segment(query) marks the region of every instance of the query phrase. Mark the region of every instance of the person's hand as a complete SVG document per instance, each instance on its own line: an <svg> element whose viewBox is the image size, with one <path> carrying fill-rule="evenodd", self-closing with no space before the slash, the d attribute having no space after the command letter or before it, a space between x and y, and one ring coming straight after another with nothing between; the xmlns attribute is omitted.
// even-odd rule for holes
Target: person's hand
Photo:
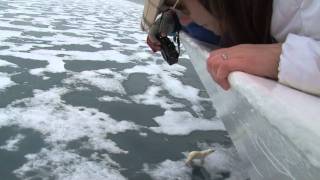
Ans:
<svg viewBox="0 0 320 180"><path fill-rule="evenodd" d="M160 29L160 20L158 19L150 28L147 38L146 42L153 52L156 52L161 50L161 45L160 41L156 37L159 32L160 32L159 27Z"/></svg>
<svg viewBox="0 0 320 180"><path fill-rule="evenodd" d="M161 43L154 37L150 35L148 35L147 38L147 43L149 47L150 47L153 52L156 52L161 50Z"/></svg>
<svg viewBox="0 0 320 180"><path fill-rule="evenodd" d="M161 50L161 44L159 40L160 37L167 37L167 36L180 30L180 24L178 24L177 19L178 18L176 13L175 10L171 9L168 10L162 13L160 18L158 18L150 28L147 39L147 43L149 46L153 51L154 52Z"/></svg>
<svg viewBox="0 0 320 180"><path fill-rule="evenodd" d="M281 44L262 44L258 45L248 44L243 45L239 45L229 48L224 48L216 50L211 52L207 61L207 69L212 77L223 89L227 90L231 87L228 81L228 76L231 72L236 71L240 71L259 76L266 77L273 79L277 79L279 62L280 58L281 50Z"/></svg>

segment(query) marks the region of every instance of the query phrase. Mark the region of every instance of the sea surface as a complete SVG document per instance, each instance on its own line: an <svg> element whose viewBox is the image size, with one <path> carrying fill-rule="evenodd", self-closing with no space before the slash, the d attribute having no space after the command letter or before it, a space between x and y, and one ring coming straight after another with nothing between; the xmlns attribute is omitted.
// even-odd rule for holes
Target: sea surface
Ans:
<svg viewBox="0 0 320 180"><path fill-rule="evenodd" d="M0 163L0 180L49 180L53 179L62 180L151 180L228 179L237 180L246 179L247 175L222 123L216 116L214 106L208 97L190 62L186 53L182 54L179 64L171 66L167 65L159 53L151 53L145 42L146 34L140 30L140 22L143 6L126 0L0 0ZM187 167L184 163L188 152L213 148L217 151L208 156L203 166Z"/></svg>

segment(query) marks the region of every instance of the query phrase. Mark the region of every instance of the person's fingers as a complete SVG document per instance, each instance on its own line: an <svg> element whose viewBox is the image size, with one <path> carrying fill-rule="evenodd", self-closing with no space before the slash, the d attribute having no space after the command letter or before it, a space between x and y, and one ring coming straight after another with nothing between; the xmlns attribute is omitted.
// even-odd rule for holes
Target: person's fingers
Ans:
<svg viewBox="0 0 320 180"><path fill-rule="evenodd" d="M230 88L230 84L228 80L228 77L231 71L230 71L229 67L228 62L224 61L225 62L221 63L217 71L216 78L218 84L225 90L231 89Z"/></svg>
<svg viewBox="0 0 320 180"><path fill-rule="evenodd" d="M219 57L213 57L212 60L211 67L213 72L216 77L217 75L218 69L221 64L221 61Z"/></svg>
<svg viewBox="0 0 320 180"><path fill-rule="evenodd" d="M154 46L154 48L156 52L161 50L161 46Z"/></svg>
<svg viewBox="0 0 320 180"><path fill-rule="evenodd" d="M147 37L147 42L148 46L152 49L153 52L157 52L157 51L161 50L161 45L156 42L154 42L152 41L150 36Z"/></svg>
<svg viewBox="0 0 320 180"><path fill-rule="evenodd" d="M207 64L207 68L213 80L223 88L223 89L228 90L230 87L230 85L228 81L228 76L230 72L228 64L230 62L222 60L220 56L216 56L208 59Z"/></svg>
<svg viewBox="0 0 320 180"><path fill-rule="evenodd" d="M209 57L207 60L207 69L209 73L213 76L216 76L217 70L219 66L219 59L218 59L215 57Z"/></svg>
<svg viewBox="0 0 320 180"><path fill-rule="evenodd" d="M207 62L207 67L212 77L224 90L228 90L231 87L229 82L228 79L229 74L233 71L235 71L239 69L239 63L241 59L237 58L237 56L241 55L241 52L237 52L237 48L223 48L211 52L209 55ZM224 59L221 55L226 54L228 58Z"/></svg>
<svg viewBox="0 0 320 180"><path fill-rule="evenodd" d="M207 61L207 70L213 80L216 81L215 75L216 77L215 73L213 69L213 65L214 61L212 58L208 58Z"/></svg>
<svg viewBox="0 0 320 180"><path fill-rule="evenodd" d="M156 52L156 50L153 46L153 45L152 41L151 41L149 36L148 35L146 42L149 47L150 47L153 52Z"/></svg>
<svg viewBox="0 0 320 180"><path fill-rule="evenodd" d="M148 39L152 44L160 46L161 44L159 40L154 36L149 34L148 37Z"/></svg>
<svg viewBox="0 0 320 180"><path fill-rule="evenodd" d="M220 79L218 83L220 86L221 87L225 90L226 90L226 91L230 89L230 84L227 78L221 80Z"/></svg>
<svg viewBox="0 0 320 180"><path fill-rule="evenodd" d="M222 49L218 49L213 51L209 54L209 58L215 58L221 56L221 54L224 54L222 53L229 51L227 49L229 48L220 48Z"/></svg>

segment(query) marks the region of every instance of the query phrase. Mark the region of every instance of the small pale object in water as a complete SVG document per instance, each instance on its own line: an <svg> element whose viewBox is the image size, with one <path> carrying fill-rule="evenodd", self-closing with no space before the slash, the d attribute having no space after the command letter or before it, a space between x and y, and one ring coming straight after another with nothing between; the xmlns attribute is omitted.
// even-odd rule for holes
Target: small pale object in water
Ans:
<svg viewBox="0 0 320 180"><path fill-rule="evenodd" d="M192 161L195 159L199 159L201 160L201 164L205 163L204 162L204 159L210 154L214 152L215 150L210 148L210 149L205 150L201 151L193 151L188 154L187 159L185 163L186 163L186 165L190 166L192 165Z"/></svg>

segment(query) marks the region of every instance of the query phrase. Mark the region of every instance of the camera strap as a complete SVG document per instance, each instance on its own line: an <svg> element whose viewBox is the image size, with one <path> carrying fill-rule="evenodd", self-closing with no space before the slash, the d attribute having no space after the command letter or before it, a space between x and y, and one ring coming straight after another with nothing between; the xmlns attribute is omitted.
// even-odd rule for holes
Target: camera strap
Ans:
<svg viewBox="0 0 320 180"><path fill-rule="evenodd" d="M181 24L180 23L177 15L176 14L177 19L176 17L176 24L179 24L179 30L177 30L174 36L174 41L177 43L178 47L178 53L180 56L180 38L179 33L181 28ZM177 5L179 4L180 0L176 0L175 4L172 6L172 9L175 10Z"/></svg>
<svg viewBox="0 0 320 180"><path fill-rule="evenodd" d="M174 35L174 40L177 44L178 48L178 53L180 56L180 40L179 31L175 33L177 34Z"/></svg>
<svg viewBox="0 0 320 180"><path fill-rule="evenodd" d="M175 9L176 7L180 1L181 0L176 0L175 4L172 6L172 9Z"/></svg>

